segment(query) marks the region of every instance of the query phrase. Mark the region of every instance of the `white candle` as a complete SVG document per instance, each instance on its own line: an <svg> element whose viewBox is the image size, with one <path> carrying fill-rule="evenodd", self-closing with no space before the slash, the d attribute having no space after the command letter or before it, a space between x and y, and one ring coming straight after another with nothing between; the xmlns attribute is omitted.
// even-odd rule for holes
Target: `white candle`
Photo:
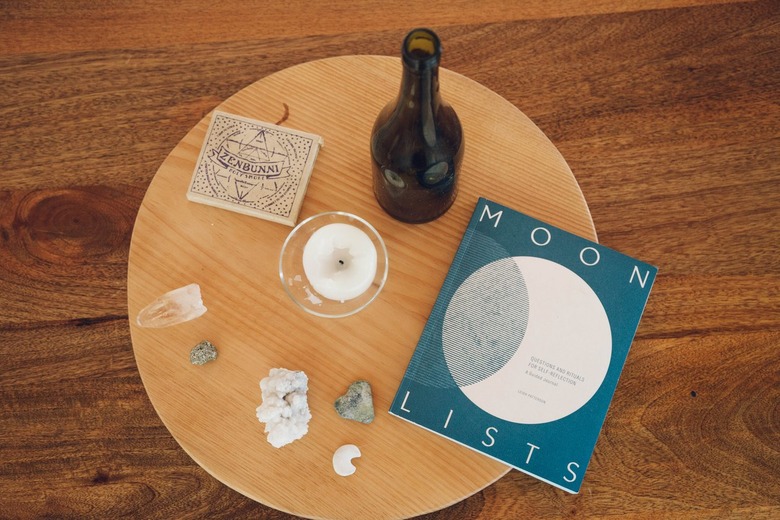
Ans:
<svg viewBox="0 0 780 520"><path fill-rule="evenodd" d="M303 263L304 271L313 289L322 296L329 299L343 302L357 297L366 291L371 285L375 277L377 265L377 250L368 235L357 227L347 224L335 223L326 225L314 232L305 245L303 253Z"/></svg>

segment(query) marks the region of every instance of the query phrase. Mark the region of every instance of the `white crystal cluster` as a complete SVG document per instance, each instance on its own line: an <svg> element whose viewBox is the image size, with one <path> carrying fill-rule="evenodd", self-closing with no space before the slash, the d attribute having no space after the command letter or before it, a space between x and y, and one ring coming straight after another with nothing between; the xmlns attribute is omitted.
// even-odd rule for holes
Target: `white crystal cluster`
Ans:
<svg viewBox="0 0 780 520"><path fill-rule="evenodd" d="M303 371L293 371L282 368L272 368L268 376L259 381L262 394L262 403L256 410L256 414L259 421L265 424L265 433L267 433L267 441L277 449L303 437L308 431L308 423L311 418L307 400L308 378Z"/></svg>

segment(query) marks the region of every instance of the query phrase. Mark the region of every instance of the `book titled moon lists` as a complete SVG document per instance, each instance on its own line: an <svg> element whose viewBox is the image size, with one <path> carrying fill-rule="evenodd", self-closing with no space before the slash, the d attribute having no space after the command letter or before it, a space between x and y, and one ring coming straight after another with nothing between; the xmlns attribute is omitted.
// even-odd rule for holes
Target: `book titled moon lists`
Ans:
<svg viewBox="0 0 780 520"><path fill-rule="evenodd" d="M578 493L657 272L655 267L481 197L478 202L416 348L390 408L390 413L491 457L571 493Z"/></svg>

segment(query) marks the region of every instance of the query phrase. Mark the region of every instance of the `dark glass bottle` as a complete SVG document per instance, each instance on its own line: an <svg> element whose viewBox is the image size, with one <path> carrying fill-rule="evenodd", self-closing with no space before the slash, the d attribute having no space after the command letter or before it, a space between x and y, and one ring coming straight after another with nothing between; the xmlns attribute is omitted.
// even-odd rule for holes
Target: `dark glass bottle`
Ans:
<svg viewBox="0 0 780 520"><path fill-rule="evenodd" d="M438 71L441 54L440 40L434 32L428 29L415 29L405 37L402 47L403 76L399 95L380 112L372 129L371 150L374 194L382 208L393 217L404 222L421 223L436 219L449 209L457 196L458 176L464 151L464 140L460 122L453 108L443 101L439 91Z"/></svg>

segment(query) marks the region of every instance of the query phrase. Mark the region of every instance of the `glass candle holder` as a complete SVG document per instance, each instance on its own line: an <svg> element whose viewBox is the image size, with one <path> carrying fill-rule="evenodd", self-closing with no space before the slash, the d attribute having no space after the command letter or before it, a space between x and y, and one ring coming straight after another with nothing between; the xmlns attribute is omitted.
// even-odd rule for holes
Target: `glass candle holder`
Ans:
<svg viewBox="0 0 780 520"><path fill-rule="evenodd" d="M307 312L317 316L332 318L344 317L357 313L375 300L384 286L389 266L387 251L384 242L376 229L363 219L350 213L336 211L318 214L304 220L293 229L282 246L279 262L279 274L282 285L287 293L296 304Z"/></svg>

